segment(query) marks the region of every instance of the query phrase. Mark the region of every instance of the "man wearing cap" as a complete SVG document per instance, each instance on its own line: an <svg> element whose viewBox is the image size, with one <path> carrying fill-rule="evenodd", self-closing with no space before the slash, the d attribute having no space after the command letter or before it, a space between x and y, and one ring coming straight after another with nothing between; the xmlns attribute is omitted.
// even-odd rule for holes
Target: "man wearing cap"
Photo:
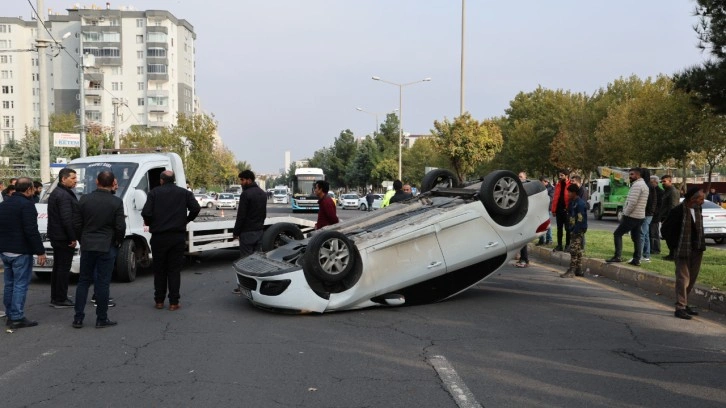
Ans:
<svg viewBox="0 0 726 408"><path fill-rule="evenodd" d="M698 315L697 311L688 305L687 298L695 283L700 270L703 254L706 248L702 215L702 205L706 196L699 187L693 186L687 190L683 202L672 209L662 227L662 233L669 246L674 248L676 284L675 289L677 301L674 316L688 321L692 315Z"/></svg>

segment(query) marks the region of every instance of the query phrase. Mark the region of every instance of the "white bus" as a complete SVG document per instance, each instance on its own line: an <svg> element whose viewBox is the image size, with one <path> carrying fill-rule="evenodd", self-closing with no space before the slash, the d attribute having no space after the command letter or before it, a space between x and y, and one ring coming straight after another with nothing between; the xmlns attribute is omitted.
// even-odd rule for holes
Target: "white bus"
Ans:
<svg viewBox="0 0 726 408"><path fill-rule="evenodd" d="M325 176L322 169L318 168L297 168L293 177L292 184L292 192L291 205L293 212L300 211L318 211L318 198L314 193L314 182L320 180L325 180Z"/></svg>

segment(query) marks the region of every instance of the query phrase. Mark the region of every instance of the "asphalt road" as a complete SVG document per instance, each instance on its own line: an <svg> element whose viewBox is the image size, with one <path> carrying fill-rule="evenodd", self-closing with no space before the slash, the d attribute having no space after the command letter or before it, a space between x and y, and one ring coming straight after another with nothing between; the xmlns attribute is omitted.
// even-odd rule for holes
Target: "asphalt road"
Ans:
<svg viewBox="0 0 726 408"><path fill-rule="evenodd" d="M41 322L39 326L0 335L0 393L3 407L77 406L134 407L208 407L223 406L268 407L556 407L568 406L611 407L723 407L726 403L726 319L710 312L688 322L672 317L672 305L596 278L560 280L557 269L536 265L523 269L506 266L494 276L449 301L424 306L374 309L308 316L274 314L254 308L244 299L231 293L234 279L230 264L237 257L234 250L212 252L191 262L182 275L182 308L175 312L153 309L152 275L143 271L134 283L113 283L111 291L118 304L109 314L120 325L106 329L71 329L72 311L48 308L49 282L33 280L29 293L26 315Z"/></svg>

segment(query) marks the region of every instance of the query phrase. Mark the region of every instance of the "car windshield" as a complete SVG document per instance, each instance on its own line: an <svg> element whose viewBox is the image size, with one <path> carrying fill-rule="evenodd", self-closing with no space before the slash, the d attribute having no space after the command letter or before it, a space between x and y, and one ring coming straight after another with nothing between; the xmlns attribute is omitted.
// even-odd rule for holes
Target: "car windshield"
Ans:
<svg viewBox="0 0 726 408"><path fill-rule="evenodd" d="M342 196L343 199L352 199L357 200L358 198L358 196L353 194L347 194Z"/></svg>
<svg viewBox="0 0 726 408"><path fill-rule="evenodd" d="M96 183L96 179L99 173L103 171L111 171L116 177L118 184L118 189L115 193L118 197L122 197L129 186L129 184L133 177L138 166L136 163L118 162L95 162L91 163L71 163L67 167L76 171L77 177L77 183L74 192L78 198L86 194L93 192L97 188ZM50 194L57 186L60 179L56 178L48 189L48 193L43 196L41 203L46 203Z"/></svg>

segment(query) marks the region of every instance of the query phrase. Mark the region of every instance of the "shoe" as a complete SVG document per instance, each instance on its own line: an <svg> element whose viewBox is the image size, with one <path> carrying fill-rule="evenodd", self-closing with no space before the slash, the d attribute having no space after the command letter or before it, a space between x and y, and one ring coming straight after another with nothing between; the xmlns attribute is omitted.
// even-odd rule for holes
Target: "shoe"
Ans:
<svg viewBox="0 0 726 408"><path fill-rule="evenodd" d="M615 257L615 256L611 258L606 260L605 262L610 263L616 263L623 262L623 259L619 257Z"/></svg>
<svg viewBox="0 0 726 408"><path fill-rule="evenodd" d="M524 268L528 267L528 263L526 262L519 262L515 263L515 266L520 268Z"/></svg>
<svg viewBox="0 0 726 408"><path fill-rule="evenodd" d="M695 309L689 306L686 306L684 310L685 310L686 313L691 316L698 316L699 314L699 312Z"/></svg>
<svg viewBox="0 0 726 408"><path fill-rule="evenodd" d="M6 315L5 311L0 311L0 318L2 318L6 316Z"/></svg>
<svg viewBox="0 0 726 408"><path fill-rule="evenodd" d="M571 269L568 269L566 272L560 275L561 278L574 278L575 275Z"/></svg>
<svg viewBox="0 0 726 408"><path fill-rule="evenodd" d="M71 327L79 329L83 327L83 321L81 320L74 320Z"/></svg>
<svg viewBox="0 0 726 408"><path fill-rule="evenodd" d="M6 325L12 329L16 329L29 327L33 327L38 325L38 321L31 321L24 317L24 318L17 320L9 320L9 323Z"/></svg>
<svg viewBox="0 0 726 408"><path fill-rule="evenodd" d="M635 266L640 266L641 264L640 262L633 259L628 262L628 264Z"/></svg>
<svg viewBox="0 0 726 408"><path fill-rule="evenodd" d="M170 304L169 309L170 311L174 311L178 310L181 306L178 304Z"/></svg>
<svg viewBox="0 0 726 408"><path fill-rule="evenodd" d="M114 303L113 299L109 299L108 307L111 308L116 306L115 301ZM97 304L94 300L94 307L97 307Z"/></svg>
<svg viewBox="0 0 726 408"><path fill-rule="evenodd" d="M561 245L556 246L553 250L553 252L558 252L563 251L563 249Z"/></svg>
<svg viewBox="0 0 726 408"><path fill-rule="evenodd" d="M577 268L575 271L575 275L579 277L583 277L584 275L584 273L581 268Z"/></svg>
<svg viewBox="0 0 726 408"><path fill-rule="evenodd" d="M107 319L103 320L97 320L96 323L95 327L98 328L104 328L113 326L117 325L117 322L113 321L110 320L110 319Z"/></svg>
<svg viewBox="0 0 726 408"><path fill-rule="evenodd" d="M683 319L688 320L692 319L691 315L689 315L685 309L676 309L674 315L676 317Z"/></svg>
<svg viewBox="0 0 726 408"><path fill-rule="evenodd" d="M156 303L155 306L156 309L162 309L164 308L164 304L163 302L161 303Z"/></svg>
<svg viewBox="0 0 726 408"><path fill-rule="evenodd" d="M91 299L91 302L96 303L96 295L94 294ZM111 297L109 297L109 302L112 303L116 300L115 299Z"/></svg>
<svg viewBox="0 0 726 408"><path fill-rule="evenodd" d="M651 258L649 257L645 257L641 259L641 261L646 262L651 262Z"/></svg>
<svg viewBox="0 0 726 408"><path fill-rule="evenodd" d="M61 302L51 301L50 306L57 309L71 308L75 305L73 301L66 299L67 300Z"/></svg>

